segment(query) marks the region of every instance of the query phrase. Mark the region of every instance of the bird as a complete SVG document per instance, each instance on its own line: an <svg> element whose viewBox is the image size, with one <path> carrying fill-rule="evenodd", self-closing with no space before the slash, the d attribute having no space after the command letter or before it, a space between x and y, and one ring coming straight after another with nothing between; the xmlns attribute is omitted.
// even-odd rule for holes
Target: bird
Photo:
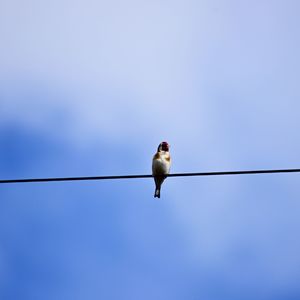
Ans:
<svg viewBox="0 0 300 300"><path fill-rule="evenodd" d="M166 177L169 173L171 164L171 159L169 151L170 145L166 142L164 141L159 144L157 151L153 157L152 164L152 174L154 177L155 185L155 189L154 198L160 198L160 194L161 186L164 181Z"/></svg>

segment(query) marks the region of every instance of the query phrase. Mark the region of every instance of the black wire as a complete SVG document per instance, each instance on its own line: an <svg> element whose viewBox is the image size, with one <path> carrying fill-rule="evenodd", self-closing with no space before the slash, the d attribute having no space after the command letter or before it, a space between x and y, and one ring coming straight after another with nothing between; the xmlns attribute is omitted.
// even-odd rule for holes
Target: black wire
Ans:
<svg viewBox="0 0 300 300"><path fill-rule="evenodd" d="M0 184L11 183L19 183L38 182L42 182L73 181L102 180L125 179L148 178L152 178L154 175L119 175L115 176L101 176L79 177L69 177L47 178L41 178L19 179L12 179L0 180ZM178 177L199 176L210 176L231 175L235 175L258 174L282 173L293 173L300 172L300 169L279 169L275 170L257 170L235 171L208 172L188 173L176 173L167 175L164 177Z"/></svg>

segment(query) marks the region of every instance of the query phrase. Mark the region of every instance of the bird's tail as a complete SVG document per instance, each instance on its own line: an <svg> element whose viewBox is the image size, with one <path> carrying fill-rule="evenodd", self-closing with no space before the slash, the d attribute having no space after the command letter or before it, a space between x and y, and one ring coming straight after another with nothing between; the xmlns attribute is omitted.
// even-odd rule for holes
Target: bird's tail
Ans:
<svg viewBox="0 0 300 300"><path fill-rule="evenodd" d="M160 198L160 188L157 188L156 186L154 197L157 198L155 197Z"/></svg>
<svg viewBox="0 0 300 300"><path fill-rule="evenodd" d="M154 178L155 182L155 190L154 197L156 198L160 198L160 196L161 186L165 178L157 177Z"/></svg>

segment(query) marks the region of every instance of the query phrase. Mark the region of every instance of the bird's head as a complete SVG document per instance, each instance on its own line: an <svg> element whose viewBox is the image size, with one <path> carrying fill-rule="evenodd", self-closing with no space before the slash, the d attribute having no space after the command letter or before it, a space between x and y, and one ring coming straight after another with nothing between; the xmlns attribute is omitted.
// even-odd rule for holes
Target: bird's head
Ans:
<svg viewBox="0 0 300 300"><path fill-rule="evenodd" d="M157 151L160 152L160 151L164 151L168 152L170 147L168 143L164 141L165 142L162 142L159 144L158 149Z"/></svg>

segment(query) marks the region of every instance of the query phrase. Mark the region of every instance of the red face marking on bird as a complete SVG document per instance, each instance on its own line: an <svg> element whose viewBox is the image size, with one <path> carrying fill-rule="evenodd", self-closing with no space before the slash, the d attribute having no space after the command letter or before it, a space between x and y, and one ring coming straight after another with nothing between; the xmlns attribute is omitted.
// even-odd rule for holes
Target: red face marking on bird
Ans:
<svg viewBox="0 0 300 300"><path fill-rule="evenodd" d="M167 142L163 142L159 145L161 146L161 150L164 151L169 151L169 144Z"/></svg>

